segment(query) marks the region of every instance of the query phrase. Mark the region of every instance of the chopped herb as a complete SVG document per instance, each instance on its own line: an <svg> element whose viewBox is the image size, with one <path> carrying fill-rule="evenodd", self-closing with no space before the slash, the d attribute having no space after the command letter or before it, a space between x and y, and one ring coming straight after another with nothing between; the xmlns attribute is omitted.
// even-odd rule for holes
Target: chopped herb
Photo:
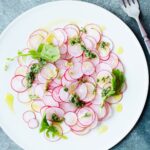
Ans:
<svg viewBox="0 0 150 150"><path fill-rule="evenodd" d="M29 94L29 98L32 99L36 99L40 97L36 95L35 95Z"/></svg>
<svg viewBox="0 0 150 150"><path fill-rule="evenodd" d="M87 33L87 30L85 28L81 28L80 31L80 32Z"/></svg>
<svg viewBox="0 0 150 150"><path fill-rule="evenodd" d="M51 118L52 120L52 122L57 122L62 123L60 122L64 121L64 118L60 118L57 114L53 113Z"/></svg>
<svg viewBox="0 0 150 150"><path fill-rule="evenodd" d="M100 79L97 79L97 82L100 82Z"/></svg>
<svg viewBox="0 0 150 150"><path fill-rule="evenodd" d="M122 71L121 73L121 71L117 69L113 69L112 74L113 77L111 81L111 87L109 87L105 89L102 90L102 93L103 101L107 100L109 97L120 94L121 92L121 90L125 82L125 77L123 73Z"/></svg>
<svg viewBox="0 0 150 150"><path fill-rule="evenodd" d="M88 112L84 114L83 118L86 118L91 116L91 113Z"/></svg>
<svg viewBox="0 0 150 150"><path fill-rule="evenodd" d="M82 44L81 43L81 47L84 52L85 52L85 56L89 58L89 59L96 58L96 55L89 50Z"/></svg>
<svg viewBox="0 0 150 150"><path fill-rule="evenodd" d="M77 44L81 42L80 38L73 38L71 39L70 40L70 44L73 45Z"/></svg>
<svg viewBox="0 0 150 150"><path fill-rule="evenodd" d="M68 92L68 88L65 87L64 90L66 92Z"/></svg>
<svg viewBox="0 0 150 150"><path fill-rule="evenodd" d="M100 47L104 49L108 46L110 45L108 44L110 43L106 42L103 41L100 45Z"/></svg>
<svg viewBox="0 0 150 150"><path fill-rule="evenodd" d="M60 133L57 127L57 125L53 124L49 125L47 119L46 120L46 116L45 114L41 122L40 133L45 132L47 137L48 137L49 139L51 134L52 138L56 136L61 137L59 138L67 139L67 137L63 135L61 134L63 133Z"/></svg>
<svg viewBox="0 0 150 150"><path fill-rule="evenodd" d="M85 102L81 101L78 95L76 94L72 95L72 96L70 100L71 104L72 103L77 107L83 107L85 104Z"/></svg>

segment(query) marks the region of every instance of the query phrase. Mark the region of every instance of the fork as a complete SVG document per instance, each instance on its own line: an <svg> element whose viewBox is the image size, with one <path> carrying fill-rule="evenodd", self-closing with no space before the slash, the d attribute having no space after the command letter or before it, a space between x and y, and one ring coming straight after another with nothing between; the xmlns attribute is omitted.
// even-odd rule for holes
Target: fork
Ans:
<svg viewBox="0 0 150 150"><path fill-rule="evenodd" d="M126 12L128 16L134 18L136 21L139 27L140 31L145 43L149 53L150 55L150 41L147 36L147 34L139 18L140 12L140 10L138 0L121 0L121 6L125 12Z"/></svg>

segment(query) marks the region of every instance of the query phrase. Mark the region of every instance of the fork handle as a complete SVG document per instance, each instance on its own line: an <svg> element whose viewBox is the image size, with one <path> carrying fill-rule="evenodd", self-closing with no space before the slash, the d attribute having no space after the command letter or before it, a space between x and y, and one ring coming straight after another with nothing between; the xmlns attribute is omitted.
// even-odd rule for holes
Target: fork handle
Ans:
<svg viewBox="0 0 150 150"><path fill-rule="evenodd" d="M147 38L147 34L139 18L136 19L136 20L138 24L141 34L144 40L144 41L150 55L150 41L148 37Z"/></svg>

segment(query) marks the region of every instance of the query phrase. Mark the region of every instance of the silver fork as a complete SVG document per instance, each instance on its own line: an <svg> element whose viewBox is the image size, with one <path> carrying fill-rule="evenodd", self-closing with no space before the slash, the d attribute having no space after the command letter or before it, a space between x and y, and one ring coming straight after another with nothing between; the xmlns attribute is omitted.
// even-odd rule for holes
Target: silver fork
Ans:
<svg viewBox="0 0 150 150"><path fill-rule="evenodd" d="M138 25L141 32L141 34L144 40L149 53L150 55L150 41L147 36L147 34L139 18L140 12L140 10L138 0L121 0L121 6L125 12L126 12L128 16L134 18L136 21Z"/></svg>

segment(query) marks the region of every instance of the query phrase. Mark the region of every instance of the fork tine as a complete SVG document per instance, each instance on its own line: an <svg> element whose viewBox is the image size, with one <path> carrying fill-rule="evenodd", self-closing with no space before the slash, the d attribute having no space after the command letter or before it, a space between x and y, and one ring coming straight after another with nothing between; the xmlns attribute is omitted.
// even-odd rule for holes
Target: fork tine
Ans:
<svg viewBox="0 0 150 150"><path fill-rule="evenodd" d="M124 0L123 0L118 1L120 2L121 7L125 7Z"/></svg>
<svg viewBox="0 0 150 150"><path fill-rule="evenodd" d="M125 7L128 7L130 5L128 0L123 0Z"/></svg>
<svg viewBox="0 0 150 150"><path fill-rule="evenodd" d="M137 5L139 8L139 4L138 0L133 0L135 5Z"/></svg>

